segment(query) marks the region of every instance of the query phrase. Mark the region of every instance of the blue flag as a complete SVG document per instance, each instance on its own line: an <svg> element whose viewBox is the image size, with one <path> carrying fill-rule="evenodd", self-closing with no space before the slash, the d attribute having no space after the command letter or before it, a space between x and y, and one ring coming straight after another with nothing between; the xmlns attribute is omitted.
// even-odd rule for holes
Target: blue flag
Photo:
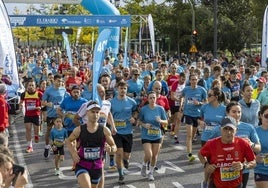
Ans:
<svg viewBox="0 0 268 188"><path fill-rule="evenodd" d="M65 32L62 32L62 35L64 40L65 46L67 53L68 59L71 66L73 66L72 59L71 50L67 35Z"/></svg>
<svg viewBox="0 0 268 188"><path fill-rule="evenodd" d="M93 78L92 82L93 92L93 100L98 102L101 106L102 105L102 101L98 95L97 86L99 78L100 75L102 70L104 57L105 50L107 49L108 40L109 40L111 34L111 30L109 29L105 29L100 33L94 48L93 65Z"/></svg>
<svg viewBox="0 0 268 188"><path fill-rule="evenodd" d="M124 52L124 53L123 67L129 67L128 58L127 56L128 52L127 48L128 44L128 28L127 26L125 37Z"/></svg>

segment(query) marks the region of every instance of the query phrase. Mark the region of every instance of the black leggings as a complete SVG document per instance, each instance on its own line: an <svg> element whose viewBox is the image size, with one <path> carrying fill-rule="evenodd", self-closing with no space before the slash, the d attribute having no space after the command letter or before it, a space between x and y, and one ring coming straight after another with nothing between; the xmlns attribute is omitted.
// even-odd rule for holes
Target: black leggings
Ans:
<svg viewBox="0 0 268 188"><path fill-rule="evenodd" d="M249 177L249 173L243 173L242 180L242 188L246 188L247 186L248 181Z"/></svg>

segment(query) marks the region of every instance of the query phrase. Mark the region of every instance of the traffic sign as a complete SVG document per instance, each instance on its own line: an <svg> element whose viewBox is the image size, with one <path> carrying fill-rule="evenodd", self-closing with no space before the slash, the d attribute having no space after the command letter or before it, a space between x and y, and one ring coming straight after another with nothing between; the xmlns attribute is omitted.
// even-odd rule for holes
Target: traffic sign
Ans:
<svg viewBox="0 0 268 188"><path fill-rule="evenodd" d="M198 51L195 45L193 44L190 49L189 52L192 53L197 53Z"/></svg>

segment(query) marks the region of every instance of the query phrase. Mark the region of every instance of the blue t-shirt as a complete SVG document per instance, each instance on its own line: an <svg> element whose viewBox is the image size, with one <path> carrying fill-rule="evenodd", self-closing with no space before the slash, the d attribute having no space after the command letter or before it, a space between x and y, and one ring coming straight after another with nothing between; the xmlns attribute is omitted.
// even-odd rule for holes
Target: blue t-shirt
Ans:
<svg viewBox="0 0 268 188"><path fill-rule="evenodd" d="M261 174L268 175L268 144L268 130L264 130L261 126L257 127L256 126L256 131L258 135L260 140L261 147L260 156L261 154L264 158L263 162L261 163L257 163L257 165L254 169L254 172L257 173Z"/></svg>
<svg viewBox="0 0 268 188"><path fill-rule="evenodd" d="M79 110L83 103L87 102L87 100L83 98L79 97L81 98L75 100L72 96L69 96L65 98L64 99L60 105L60 108L63 110L64 114L68 114L67 115L64 119L64 124L65 128L69 131L72 131L76 126L73 122L74 113L75 115L78 110ZM69 113L69 117L68 115Z"/></svg>
<svg viewBox="0 0 268 188"><path fill-rule="evenodd" d="M120 100L119 101L118 97L114 97L111 101L111 112L113 116L116 129L118 134L126 135L127 134L133 134L132 125L129 120L132 116L132 114L137 108L137 104L135 100L131 98L126 96L124 99Z"/></svg>
<svg viewBox="0 0 268 188"><path fill-rule="evenodd" d="M141 133L141 137L142 139L155 140L162 138L161 129L161 124L156 121L156 117L158 116L163 120L167 120L166 114L164 109L163 107L158 105L153 109L150 108L149 105L145 105L145 106L141 108L141 110L139 114L139 120L144 123L148 123L152 125L153 126L152 129L147 129L143 127L142 126Z"/></svg>
<svg viewBox="0 0 268 188"><path fill-rule="evenodd" d="M201 117L203 117L206 124L202 133L201 140L204 141L208 141L210 137L210 135L212 131L215 127L220 125L223 117L225 117L226 111L226 106L222 104L216 107L214 107L210 104L206 104L201 107Z"/></svg>
<svg viewBox="0 0 268 188"><path fill-rule="evenodd" d="M67 130L64 128L60 129L60 130L56 128L52 128L50 134L50 138L53 142L54 145L58 147L60 147L64 146L64 142L66 138L68 138Z"/></svg>
<svg viewBox="0 0 268 188"><path fill-rule="evenodd" d="M127 81L128 85L128 88L127 93L134 93L137 95L135 96L134 97L134 98L138 105L139 103L140 105L140 97L139 97L141 94L143 86L143 81L139 79L136 81L135 81L132 79L131 79Z"/></svg>
<svg viewBox="0 0 268 188"><path fill-rule="evenodd" d="M203 87L199 86L195 87L197 88L193 88L190 86L186 86L182 91L182 95L184 98L184 110L183 108L184 115L187 115L193 117L200 117L201 115L201 105L194 105L194 100L196 100L200 102L207 99L207 93L206 91Z"/></svg>
<svg viewBox="0 0 268 188"><path fill-rule="evenodd" d="M63 87L61 87L57 89L54 88L56 87L50 86L52 87L48 87L45 91L42 98L43 101L52 102L54 106L50 107L47 106L47 117L52 118L58 117L57 116L56 108L59 107L59 106L65 97L69 95L66 93L66 89Z"/></svg>

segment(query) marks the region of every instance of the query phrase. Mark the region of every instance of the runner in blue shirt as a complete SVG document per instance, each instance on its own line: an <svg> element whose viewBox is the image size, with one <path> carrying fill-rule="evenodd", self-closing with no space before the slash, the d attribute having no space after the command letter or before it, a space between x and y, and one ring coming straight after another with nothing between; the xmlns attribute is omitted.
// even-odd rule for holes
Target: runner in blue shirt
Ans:
<svg viewBox="0 0 268 188"><path fill-rule="evenodd" d="M193 161L196 159L195 158L192 154L192 143L193 137L195 134L197 130L198 125L198 121L197 121L201 116L201 106L205 103L207 102L207 94L206 90L202 87L197 85L198 79L197 75L195 74L191 74L189 78L191 86L187 86L182 90L182 94L181 96L182 98L180 108L181 112L183 107L183 112L185 120L187 133L186 143L189 162Z"/></svg>
<svg viewBox="0 0 268 188"><path fill-rule="evenodd" d="M268 140L268 105L265 105L261 108L260 113L262 123L260 126L256 127L256 131L259 137L261 146L261 150L259 154L256 157L257 166L255 167L254 171L254 175L255 183L257 188L267 188L268 186L268 144L267 146Z"/></svg>
<svg viewBox="0 0 268 188"><path fill-rule="evenodd" d="M141 108L141 110L139 114L139 119L141 123L142 128L141 131L141 137L143 146L144 154L144 159L142 165L141 175L146 178L146 166L149 161L150 163L150 171L148 175L148 177L149 181L153 181L154 179L153 173L157 160L159 154L162 141L162 137L161 124L166 124L166 126L168 122L167 120L166 113L163 107L156 104L156 94L154 91L148 93L148 102L149 104Z"/></svg>
<svg viewBox="0 0 268 188"><path fill-rule="evenodd" d="M61 104L59 108L57 108L57 113L62 117L64 121L63 122L64 126L68 132L68 136L70 135L73 130L76 126L74 122L73 121L76 113L80 108L82 104L87 102L87 100L81 97L81 92L79 86L75 85L71 88L71 96L65 97Z"/></svg>
<svg viewBox="0 0 268 188"><path fill-rule="evenodd" d="M200 125L204 128L201 137L201 146L203 146L210 137L211 131L216 127L214 126L219 126L226 113L226 106L221 103L226 99L224 99L224 95L219 88L216 87L208 91L208 104L204 104L201 108L201 116L204 120L199 120L199 125Z"/></svg>
<svg viewBox="0 0 268 188"><path fill-rule="evenodd" d="M42 99L42 106L46 106L47 108L47 128L45 136L45 146L44 157L47 158L48 158L50 153L49 151L50 147L49 142L49 138L51 129L53 126L53 122L57 115L56 109L57 109L65 97L68 96L64 87L62 87L63 80L61 76L62 75L55 75L54 77L54 81L53 86L47 88L44 93Z"/></svg>
<svg viewBox="0 0 268 188"><path fill-rule="evenodd" d="M132 148L133 140L133 133L132 126L136 121L135 113L134 113L137 109L137 104L134 99L130 98L131 97L126 96L128 86L126 82L122 81L118 83L118 95L114 97L111 101L111 111L113 116L116 129L117 129L117 133L113 136L115 143L118 149L116 153L116 160L117 168L119 175L119 179L118 183L120 184L124 184L124 179L123 166L123 162L126 169L128 168L130 156Z"/></svg>

